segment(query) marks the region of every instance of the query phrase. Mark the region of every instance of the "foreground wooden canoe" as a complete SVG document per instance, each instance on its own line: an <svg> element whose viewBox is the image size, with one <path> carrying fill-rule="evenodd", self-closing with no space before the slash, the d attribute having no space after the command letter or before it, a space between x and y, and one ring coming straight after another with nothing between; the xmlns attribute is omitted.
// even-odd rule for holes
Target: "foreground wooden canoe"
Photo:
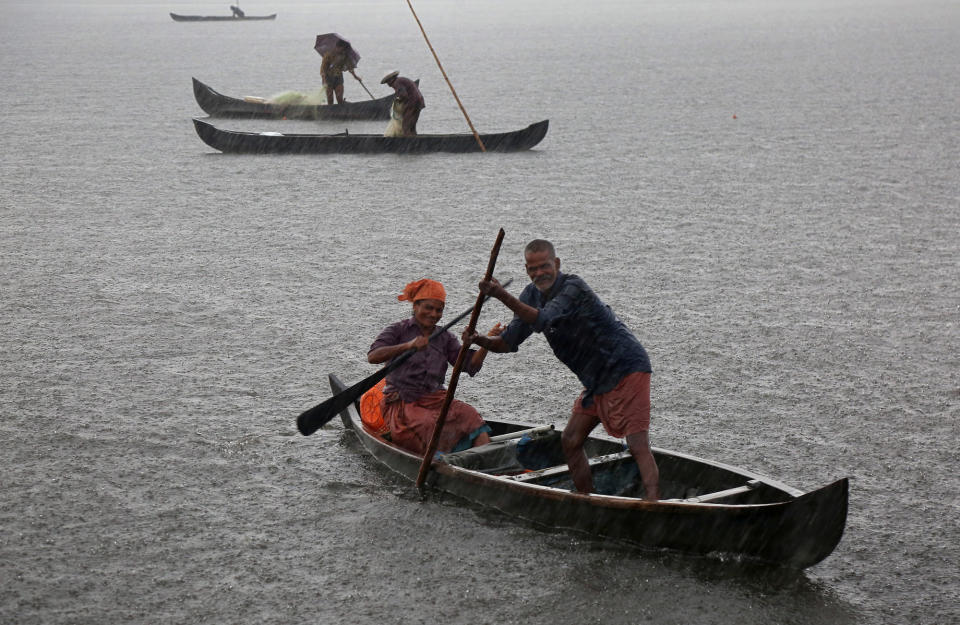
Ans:
<svg viewBox="0 0 960 625"><path fill-rule="evenodd" d="M659 466L663 501L651 502L640 500L636 464L620 442L591 436L586 446L598 493L587 495L572 492L573 486L560 449L559 432L487 419L496 441L479 448L444 455L433 463L427 486L546 527L583 532L652 549L665 549L721 558L726 557L799 569L814 565L828 556L839 542L844 530L848 504L848 480L844 478L807 493L755 473L676 452L653 448ZM365 430L355 404L340 414L345 426L356 434L364 447L380 462L415 482L422 459ZM347 387L334 374L329 376L334 395ZM519 432L534 429L521 439Z"/></svg>
<svg viewBox="0 0 960 625"><path fill-rule="evenodd" d="M371 134L297 134L273 132L258 133L223 130L201 120L194 118L195 129L202 140L210 146L222 152L256 154L276 153L313 154L350 153L396 153L400 154L440 152L479 152L480 148L472 134L422 135L411 137L389 137ZM480 135L487 151L496 152L507 152L527 150L539 143L547 133L548 119L519 130L505 133Z"/></svg>
<svg viewBox="0 0 960 625"><path fill-rule="evenodd" d="M189 15L184 15L176 14L171 12L170 15L174 21L239 21L262 20L275 20L277 13L261 16L248 16L238 17L233 15L225 16L211 16Z"/></svg>
<svg viewBox="0 0 960 625"><path fill-rule="evenodd" d="M288 105L272 104L260 99L251 100L223 95L195 78L192 78L195 98L200 107L211 117L293 119L316 120L389 120L392 103L395 97L392 93L381 98L329 105Z"/></svg>

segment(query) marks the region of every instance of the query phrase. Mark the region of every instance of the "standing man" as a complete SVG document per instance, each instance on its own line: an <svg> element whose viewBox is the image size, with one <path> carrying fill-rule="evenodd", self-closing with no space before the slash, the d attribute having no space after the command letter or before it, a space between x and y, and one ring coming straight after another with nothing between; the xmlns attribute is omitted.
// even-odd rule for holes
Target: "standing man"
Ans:
<svg viewBox="0 0 960 625"><path fill-rule="evenodd" d="M593 492L593 479L583 445L590 432L601 422L611 436L625 439L640 472L645 491L645 500L659 500L659 469L649 447L650 393L651 366L645 349L630 331L579 276L562 273L552 243L538 238L525 247L525 267L531 282L516 299L494 279L481 281L480 291L499 300L514 313L515 317L500 336L470 336L470 341L492 352L513 352L534 332L543 333L555 355L576 374L585 388L575 402L570 419L563 431L561 441L575 487L581 493Z"/></svg>
<svg viewBox="0 0 960 625"><path fill-rule="evenodd" d="M395 90L396 96L394 106L401 108L401 121L403 136L417 136L416 125L421 111L425 106L424 98L415 82L405 77L399 76L399 72L395 71L388 74L381 80L381 84L386 84Z"/></svg>
<svg viewBox="0 0 960 625"><path fill-rule="evenodd" d="M322 56L321 70L322 80L325 87L328 105L333 105L335 96L337 104L342 104L344 100L344 90L343 71L349 71L359 82L360 78L354 73L355 66L349 55L351 47L350 43L341 39L336 44L334 48Z"/></svg>

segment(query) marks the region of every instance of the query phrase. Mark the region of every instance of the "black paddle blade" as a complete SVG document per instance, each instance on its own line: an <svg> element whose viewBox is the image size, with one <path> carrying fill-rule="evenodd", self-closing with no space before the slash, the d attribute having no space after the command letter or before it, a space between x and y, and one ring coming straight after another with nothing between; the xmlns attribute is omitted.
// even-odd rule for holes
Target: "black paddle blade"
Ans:
<svg viewBox="0 0 960 625"><path fill-rule="evenodd" d="M387 374L386 369L382 370L313 407L300 414L297 419L297 426L300 433L305 436L309 436L348 407L367 391L372 388Z"/></svg>

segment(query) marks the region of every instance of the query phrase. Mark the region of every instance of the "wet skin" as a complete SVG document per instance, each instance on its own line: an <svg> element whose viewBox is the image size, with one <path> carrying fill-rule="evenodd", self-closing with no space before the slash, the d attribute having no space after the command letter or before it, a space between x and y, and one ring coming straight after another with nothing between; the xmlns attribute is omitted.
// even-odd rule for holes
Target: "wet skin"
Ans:
<svg viewBox="0 0 960 625"><path fill-rule="evenodd" d="M529 278L541 293L547 293L556 281L557 275L560 269L560 259L552 255L550 251L545 250L537 252L528 252L525 256L525 269Z"/></svg>

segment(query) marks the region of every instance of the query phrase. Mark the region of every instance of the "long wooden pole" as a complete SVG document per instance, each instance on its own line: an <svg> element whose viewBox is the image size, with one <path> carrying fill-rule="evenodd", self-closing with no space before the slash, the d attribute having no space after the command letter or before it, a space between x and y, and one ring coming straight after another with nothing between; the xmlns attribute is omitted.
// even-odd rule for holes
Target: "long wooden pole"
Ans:
<svg viewBox="0 0 960 625"><path fill-rule="evenodd" d="M361 85L363 89L367 92L371 99L372 100L376 99L373 95L366 87L361 79L354 76L358 81Z"/></svg>
<svg viewBox="0 0 960 625"><path fill-rule="evenodd" d="M411 3L411 0L406 0L414 17L418 24L428 46L436 61L441 72L449 87L472 132L482 152L486 151L485 147L478 133L474 127L452 84L449 79L434 49L431 44L427 35Z"/></svg>
<svg viewBox="0 0 960 625"><path fill-rule="evenodd" d="M469 344L463 343L453 369L447 391L430 440L421 464L416 482L416 488L421 489L428 473L449 408L452 402L460 374L469 350ZM492 278L497 258L505 233L501 227L491 253L484 279L488 281ZM482 292L478 296L467 329L467 334L472 334L475 330L482 306L486 298Z"/></svg>

